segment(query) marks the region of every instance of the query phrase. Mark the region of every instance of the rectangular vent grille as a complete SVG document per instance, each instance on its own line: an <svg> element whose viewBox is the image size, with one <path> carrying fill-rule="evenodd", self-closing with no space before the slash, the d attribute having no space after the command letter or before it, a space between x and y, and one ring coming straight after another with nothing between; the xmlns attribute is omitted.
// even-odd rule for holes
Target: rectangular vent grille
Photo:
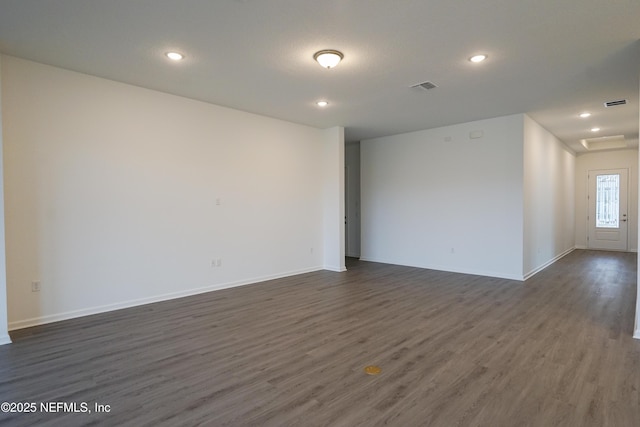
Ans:
<svg viewBox="0 0 640 427"><path fill-rule="evenodd" d="M623 100L619 100L607 102L604 103L605 107L609 107L621 105L625 105L626 104L626 100L624 98Z"/></svg>
<svg viewBox="0 0 640 427"><path fill-rule="evenodd" d="M430 90L435 88L438 86L433 83L428 81L426 82L425 82L411 86L413 88L422 88L426 90Z"/></svg>

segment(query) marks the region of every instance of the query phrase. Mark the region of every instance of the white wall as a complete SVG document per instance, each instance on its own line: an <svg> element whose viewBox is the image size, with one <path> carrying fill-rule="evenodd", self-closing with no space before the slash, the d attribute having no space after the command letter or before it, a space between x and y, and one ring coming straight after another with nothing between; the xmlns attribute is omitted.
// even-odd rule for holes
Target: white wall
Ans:
<svg viewBox="0 0 640 427"><path fill-rule="evenodd" d="M5 56L2 62L2 104L4 116L5 185L9 328L15 328L319 269L336 261L323 259L323 253L340 253L340 249L325 248L325 230L333 228L332 240L341 230L336 223L344 197L339 176L329 183L324 179L332 169L342 169L342 128L321 130L216 106ZM31 281L41 280L41 293L31 292ZM333 203L329 219L325 218L327 202ZM211 267L211 261L221 259L221 267Z"/></svg>
<svg viewBox="0 0 640 427"><path fill-rule="evenodd" d="M524 233L523 262L525 278L531 276L562 256L573 250L575 238L574 204L575 194L575 156L562 142L532 119L524 115Z"/></svg>
<svg viewBox="0 0 640 427"><path fill-rule="evenodd" d="M324 269L340 272L346 271L345 262L344 217L344 127L334 127L325 131L324 152L324 250Z"/></svg>
<svg viewBox="0 0 640 427"><path fill-rule="evenodd" d="M629 169L629 175L628 222L628 246L631 251L638 251L638 149L633 149L578 154L576 162L576 194L575 201L576 211L575 232L576 236L575 243L577 248L588 248L587 242L588 182L588 170L611 169Z"/></svg>
<svg viewBox="0 0 640 427"><path fill-rule="evenodd" d="M346 255L350 257L360 257L360 142L346 144L345 149L345 155L346 173L348 174L345 179L346 207L347 226L346 235Z"/></svg>
<svg viewBox="0 0 640 427"><path fill-rule="evenodd" d="M390 263L516 279L523 278L523 114L497 118L369 140L361 141L361 190L362 222L361 259ZM483 131L483 138L470 139L470 131Z"/></svg>
<svg viewBox="0 0 640 427"><path fill-rule="evenodd" d="M636 303L635 323L634 332L634 338L640 339L640 257L638 260L637 284ZM636 215L636 220L630 221L637 226L640 221ZM636 184L639 184L638 180L640 180L640 174L637 175L638 178L635 180ZM634 157L640 161L640 149L639 154ZM640 128L640 112L639 115L638 120L639 130ZM638 233L640 233L640 230L636 230L639 232L634 234L638 239ZM638 203L634 205L638 208ZM639 81L640 79L640 72L639 74ZM640 197L638 202L640 204Z"/></svg>
<svg viewBox="0 0 640 427"><path fill-rule="evenodd" d="M6 261L4 223L4 206L3 163L2 158L3 136L3 125L2 106L0 102L0 345L7 344L11 342L8 332L7 298L6 279ZM0 54L0 82L2 81L2 57ZM0 83L0 100L2 98L2 87Z"/></svg>

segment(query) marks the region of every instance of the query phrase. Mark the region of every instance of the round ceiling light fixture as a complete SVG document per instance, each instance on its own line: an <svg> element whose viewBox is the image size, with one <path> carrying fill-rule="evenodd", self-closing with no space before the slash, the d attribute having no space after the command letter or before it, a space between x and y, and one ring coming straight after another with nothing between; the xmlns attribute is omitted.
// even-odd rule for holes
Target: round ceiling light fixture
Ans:
<svg viewBox="0 0 640 427"><path fill-rule="evenodd" d="M180 53L176 52L168 52L164 54L171 60L178 61L184 59L184 55Z"/></svg>
<svg viewBox="0 0 640 427"><path fill-rule="evenodd" d="M470 57L469 60L470 62L477 63L481 62L487 59L488 56L484 54L480 54Z"/></svg>
<svg viewBox="0 0 640 427"><path fill-rule="evenodd" d="M599 127L593 127L595 128L591 128L590 131L593 132L597 132L601 130Z"/></svg>
<svg viewBox="0 0 640 427"><path fill-rule="evenodd" d="M324 107L328 106L329 102L325 100L321 100L316 102L316 105L320 107Z"/></svg>
<svg viewBox="0 0 640 427"><path fill-rule="evenodd" d="M344 58L344 55L340 52L336 50L322 50L314 53L314 59L323 67L328 69L333 68Z"/></svg>
<svg viewBox="0 0 640 427"><path fill-rule="evenodd" d="M591 116L591 113L587 112L584 112L580 114L579 117L583 118L587 118Z"/></svg>

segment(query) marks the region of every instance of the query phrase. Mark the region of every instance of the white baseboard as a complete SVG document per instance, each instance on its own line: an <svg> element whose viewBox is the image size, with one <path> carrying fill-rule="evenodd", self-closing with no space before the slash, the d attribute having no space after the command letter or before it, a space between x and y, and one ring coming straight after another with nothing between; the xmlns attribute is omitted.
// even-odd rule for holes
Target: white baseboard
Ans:
<svg viewBox="0 0 640 427"><path fill-rule="evenodd" d="M323 269L326 270L336 272L343 272L347 271L346 267L327 266L324 266Z"/></svg>
<svg viewBox="0 0 640 427"><path fill-rule="evenodd" d="M511 274L472 269L464 269L452 268L434 265L413 265L395 262L391 262L384 260L379 260L366 257L361 257L360 260L364 261L404 265L414 267L430 269L441 271L447 271L456 273L477 275L521 281L525 281L526 280L575 250L578 247L572 247L540 266L523 276L515 275Z"/></svg>
<svg viewBox="0 0 640 427"><path fill-rule="evenodd" d="M146 298L131 300L110 304L72 311L9 322L8 328L10 331L45 324L101 313L159 302L181 298L213 291L252 284L322 270L324 267L313 267L274 275L270 275L232 282L191 289L177 292L168 293ZM2 343L2 338L0 335L0 343Z"/></svg>
<svg viewBox="0 0 640 427"><path fill-rule="evenodd" d="M591 249L586 246L579 245L577 245L576 244L575 249L584 250L588 250ZM638 253L638 248L632 248L625 252Z"/></svg>
<svg viewBox="0 0 640 427"><path fill-rule="evenodd" d="M633 336L634 339L640 339L640 330L635 330Z"/></svg>
<svg viewBox="0 0 640 427"><path fill-rule="evenodd" d="M7 334L3 334L1 335L0 336L0 345L3 345L12 343L10 336Z"/></svg>
<svg viewBox="0 0 640 427"><path fill-rule="evenodd" d="M542 265L536 268L523 276L525 281L546 268L552 264L556 262L576 249L576 247L574 247L567 250L548 261Z"/></svg>
<svg viewBox="0 0 640 427"><path fill-rule="evenodd" d="M388 264L398 265L442 271L464 274L476 275L488 277L492 277L520 281L524 280L522 276L513 274L488 271L483 270L451 268L452 267L428 264L416 265L395 261L375 259L361 256L360 260L364 261Z"/></svg>

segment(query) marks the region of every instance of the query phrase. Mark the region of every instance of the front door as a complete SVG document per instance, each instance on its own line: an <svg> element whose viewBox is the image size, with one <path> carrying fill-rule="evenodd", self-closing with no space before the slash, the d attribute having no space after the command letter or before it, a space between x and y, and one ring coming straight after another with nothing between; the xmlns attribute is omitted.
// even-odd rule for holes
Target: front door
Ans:
<svg viewBox="0 0 640 427"><path fill-rule="evenodd" d="M628 169L615 169L613 170L595 170L589 171L588 179L589 191L588 201L589 209L587 218L588 226L588 246L591 249L627 251L628 227L627 205Z"/></svg>

